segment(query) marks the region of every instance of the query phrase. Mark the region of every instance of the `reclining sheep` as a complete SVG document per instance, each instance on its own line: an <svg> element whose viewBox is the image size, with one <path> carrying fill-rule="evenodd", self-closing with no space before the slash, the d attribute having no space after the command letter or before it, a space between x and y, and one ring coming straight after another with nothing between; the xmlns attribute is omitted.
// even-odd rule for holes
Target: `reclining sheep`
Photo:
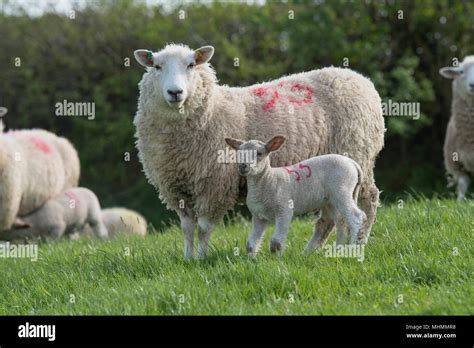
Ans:
<svg viewBox="0 0 474 348"><path fill-rule="evenodd" d="M78 185L80 169L79 159L76 151L69 141L44 130L39 129L11 131L4 133L2 128L0 135L0 231L9 229L16 217L26 215L40 206L47 200L67 189Z"/></svg>
<svg viewBox="0 0 474 348"><path fill-rule="evenodd" d="M455 67L445 67L440 70L440 74L446 78L453 79L452 88L453 92L452 109L451 117L448 124L444 146L444 158L445 166L449 176L449 186L457 185L457 199L460 201L464 200L470 183L470 176L474 175L474 71L474 56L467 56L459 66Z"/></svg>
<svg viewBox="0 0 474 348"><path fill-rule="evenodd" d="M11 229L6 231L0 232L0 239L6 240L17 239L28 239L37 238L49 240L54 240L83 230L87 224L95 236L102 238L107 238L107 230L101 218L101 210L99 202L95 194L87 188L78 188L70 189L47 201L39 208L30 214L16 219Z"/></svg>
<svg viewBox="0 0 474 348"><path fill-rule="evenodd" d="M108 232L108 237L113 237L123 233L126 234L134 234L142 236L146 235L147 231L147 223L145 219L142 215L135 211L129 209L123 208L108 208L102 210L101 216L104 223Z"/></svg>
<svg viewBox="0 0 474 348"><path fill-rule="evenodd" d="M266 143L256 140L244 141L230 138L226 139L227 144L236 150L255 154L251 164L244 155L245 160L239 162L238 170L240 175L247 177L247 205L252 215L252 232L248 239L247 250L251 256L255 256L260 246L266 226L274 221L276 226L275 231L271 239L271 252L283 251L290 224L293 216L311 212L321 210L321 218L328 218L336 221L337 229L337 244L347 242L346 226L350 227L350 244L362 243L359 234L366 216L357 206L357 198L360 187L362 176L361 168L356 162L345 156L331 154L314 157L289 167L271 168L269 155L280 148L285 140L283 136L276 136ZM330 231L315 229L313 236L306 248L307 253L320 248L326 242Z"/></svg>
<svg viewBox="0 0 474 348"><path fill-rule="evenodd" d="M199 244L198 256L203 257L206 253L210 236L214 226L235 203L245 183L228 163L219 163L219 152L225 148L222 139L227 136L244 139L268 138L273 134L282 134L294 140L272 157L271 164L275 167L289 165L314 156L329 153L346 154L361 164L364 180L361 185L360 202L368 218L362 232L365 241L375 218L379 192L374 182L373 170L376 157L383 146L385 129L380 97L370 81L354 71L332 67L288 76L263 84L239 88L218 85L215 73L208 63L214 52L213 47L207 46L194 51L185 46L172 44L157 53L146 50L135 50L135 59L147 69L139 85L140 93L137 113L134 120L139 154L147 179L156 187L163 202L178 213L185 238L185 258L194 256L194 230L197 217ZM330 231L334 226L334 220L321 219L315 224L320 231Z"/></svg>

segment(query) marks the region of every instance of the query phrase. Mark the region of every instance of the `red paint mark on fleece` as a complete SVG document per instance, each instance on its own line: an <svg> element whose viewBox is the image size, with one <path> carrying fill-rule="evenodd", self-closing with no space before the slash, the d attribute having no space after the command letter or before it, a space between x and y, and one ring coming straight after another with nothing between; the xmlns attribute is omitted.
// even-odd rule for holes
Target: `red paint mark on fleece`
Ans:
<svg viewBox="0 0 474 348"><path fill-rule="evenodd" d="M278 92L275 88L271 87L258 87L253 90L253 93L258 96L262 98L266 95L270 95L270 98L265 100L265 102L263 106L264 111L269 111L274 108L275 104L279 100L280 96Z"/></svg>
<svg viewBox="0 0 474 348"><path fill-rule="evenodd" d="M47 142L40 138L35 136L30 136L29 139L34 145L37 149L46 154L50 153L51 151L51 149Z"/></svg>
<svg viewBox="0 0 474 348"><path fill-rule="evenodd" d="M308 165L300 164L299 163L298 168L302 170L307 168L308 172L306 176L307 178L311 177L312 174L312 170L311 169Z"/></svg>
<svg viewBox="0 0 474 348"><path fill-rule="evenodd" d="M74 192L70 191L66 191L62 193L71 200L74 201L75 204L79 204L79 200L80 201L78 197Z"/></svg>
<svg viewBox="0 0 474 348"><path fill-rule="evenodd" d="M309 86L304 85L299 83L294 83L291 87L291 91L303 92L304 94L303 99L298 99L294 97L290 96L288 98L289 102L293 104L298 105L308 104L312 102L312 99L314 94L313 89Z"/></svg>
<svg viewBox="0 0 474 348"><path fill-rule="evenodd" d="M297 171L290 169L292 167L283 167L283 169L285 169L290 175L292 174L296 174L296 181L299 182L301 180L301 176L300 175Z"/></svg>
<svg viewBox="0 0 474 348"><path fill-rule="evenodd" d="M16 130L8 132L8 133L16 137L20 137L28 139L38 150L46 154L50 154L52 150L50 146L45 140L38 136L33 135L21 132L17 130Z"/></svg>
<svg viewBox="0 0 474 348"><path fill-rule="evenodd" d="M296 174L296 181L299 183L301 179L301 174L305 174L303 173L301 173L297 170L299 169L304 172L304 170L307 170L307 172L305 176L307 178L311 177L312 173L312 171L310 167L306 165L302 164L298 164L297 167L293 166L291 166L281 167L285 170L291 175L292 174Z"/></svg>
<svg viewBox="0 0 474 348"><path fill-rule="evenodd" d="M287 88L288 81L280 81L276 87L271 86L265 87L258 87L253 89L253 93L257 96L263 99L264 103L263 106L263 110L267 112L273 109L277 103L281 98L278 89ZM312 87L301 83L292 83L289 88L297 96L288 96L287 99L289 103L300 106L302 105L311 103L313 99L314 93Z"/></svg>

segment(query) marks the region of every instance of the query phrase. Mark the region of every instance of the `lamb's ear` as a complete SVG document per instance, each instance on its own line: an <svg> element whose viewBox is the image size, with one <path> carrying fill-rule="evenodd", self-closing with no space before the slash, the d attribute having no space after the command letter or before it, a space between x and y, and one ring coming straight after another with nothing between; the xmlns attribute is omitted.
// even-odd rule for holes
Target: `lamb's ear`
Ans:
<svg viewBox="0 0 474 348"><path fill-rule="evenodd" d="M236 150L239 150L240 144L241 146L244 142L241 140L236 139L232 138L225 138L226 143L232 148Z"/></svg>
<svg viewBox="0 0 474 348"><path fill-rule="evenodd" d="M151 67L154 65L153 60L153 52L148 50L143 49L139 49L134 51L134 56L138 63L145 67Z"/></svg>
<svg viewBox="0 0 474 348"><path fill-rule="evenodd" d="M18 230L19 229L24 229L29 228L32 226L28 223L27 223L21 219L20 218L16 218L13 223L12 225L12 229Z"/></svg>
<svg viewBox="0 0 474 348"><path fill-rule="evenodd" d="M214 47L210 46L204 46L200 48L195 50L195 57L196 65L207 63L212 57L214 53Z"/></svg>
<svg viewBox="0 0 474 348"><path fill-rule="evenodd" d="M440 69L439 72L442 76L449 79L453 79L462 74L463 70L461 67L444 67Z"/></svg>
<svg viewBox="0 0 474 348"><path fill-rule="evenodd" d="M278 135L274 137L266 143L265 147L268 153L276 151L282 146L285 140L285 137L280 135Z"/></svg>

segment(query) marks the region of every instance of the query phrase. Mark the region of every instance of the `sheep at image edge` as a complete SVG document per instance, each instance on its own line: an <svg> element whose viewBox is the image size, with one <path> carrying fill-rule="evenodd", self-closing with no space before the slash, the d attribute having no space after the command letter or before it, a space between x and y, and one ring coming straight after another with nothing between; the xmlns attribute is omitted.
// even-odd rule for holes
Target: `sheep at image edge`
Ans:
<svg viewBox="0 0 474 348"><path fill-rule="evenodd" d="M445 165L448 175L449 186L456 186L457 190L457 199L460 201L464 200L470 184L470 178L474 173L474 55L465 57L462 63L455 67L445 67L439 70L442 76L453 80L452 87L452 101L451 116L447 128L444 146L444 159Z"/></svg>
<svg viewBox="0 0 474 348"><path fill-rule="evenodd" d="M275 167L293 164L314 156L331 153L345 154L361 164L364 180L361 187L359 203L367 218L364 228L365 241L374 222L379 199L379 191L375 185L373 170L376 157L383 147L385 129L380 98L371 81L352 70L332 67L287 76L266 83L245 87L233 87L218 85L215 72L208 63L214 52L214 47L206 46L194 51L183 45L170 44L160 51L135 50L135 59L147 69L139 85L140 92L137 113L134 120L139 155L146 176L159 192L159 196L169 209L175 210L180 218L185 240L185 258L194 256L194 230L197 217L200 257L205 257L211 232L227 211L233 208L246 181L240 179L233 163L219 163L219 152L225 150L224 137L244 139L267 139L276 134L281 134L290 139L286 147L274 155L270 164ZM316 224L316 229L333 230L334 220L320 219Z"/></svg>
<svg viewBox="0 0 474 348"><path fill-rule="evenodd" d="M27 215L20 218L15 219L11 229L0 232L0 239L6 240L25 239L31 239L38 238L48 240L53 240L82 231L83 231L87 225L91 232L97 237L104 239L108 236L107 230L101 218L101 209L100 204L96 196L91 190L80 187L69 189L47 201L39 208Z"/></svg>
<svg viewBox="0 0 474 348"><path fill-rule="evenodd" d="M80 164L77 152L71 143L66 139L41 129L23 130L15 130L4 133L2 125L0 135L0 231L9 229L16 217L26 215L42 205L47 200L67 189L78 185L80 172Z"/></svg>

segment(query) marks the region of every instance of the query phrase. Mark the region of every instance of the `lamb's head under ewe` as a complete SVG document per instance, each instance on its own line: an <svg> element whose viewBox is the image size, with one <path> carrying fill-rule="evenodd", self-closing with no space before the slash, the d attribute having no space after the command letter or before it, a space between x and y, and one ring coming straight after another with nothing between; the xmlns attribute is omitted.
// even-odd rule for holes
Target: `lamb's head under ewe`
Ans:
<svg viewBox="0 0 474 348"><path fill-rule="evenodd" d="M238 165L239 174L243 176L253 175L251 176L259 175L264 172L268 168L270 168L270 160L269 155L270 153L278 150L283 144L285 140L285 136L277 135L266 143L258 140L251 140L246 142L238 139L228 138L224 139L229 146L238 151Z"/></svg>
<svg viewBox="0 0 474 348"><path fill-rule="evenodd" d="M148 77L143 79L152 86L155 92L155 97L159 98L162 103L166 103L171 109L178 109L182 107L188 99L192 97L195 90L203 83L200 72L206 69L212 70L207 63L212 57L214 52L213 46L206 46L193 50L184 45L170 44L158 52L154 52L144 49L139 49L134 51L134 55L137 61L146 68ZM211 75L215 76L214 71Z"/></svg>
<svg viewBox="0 0 474 348"><path fill-rule="evenodd" d="M462 96L466 98L474 98L474 55L466 56L463 61L459 66L444 67L440 69L440 74L444 77L449 79L453 79L453 88L459 96Z"/></svg>

